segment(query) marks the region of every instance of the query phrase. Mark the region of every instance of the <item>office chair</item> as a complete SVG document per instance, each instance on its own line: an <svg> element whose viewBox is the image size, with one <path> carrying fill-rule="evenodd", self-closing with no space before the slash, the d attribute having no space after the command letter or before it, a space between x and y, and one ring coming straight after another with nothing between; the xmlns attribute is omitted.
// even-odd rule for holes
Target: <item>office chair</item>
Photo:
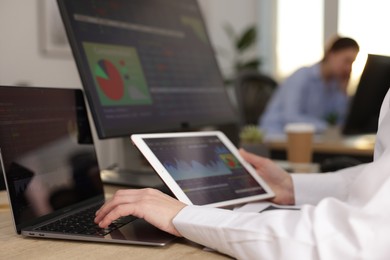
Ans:
<svg viewBox="0 0 390 260"><path fill-rule="evenodd" d="M244 71L239 74L235 82L235 92L237 100L238 109L240 114L241 126L250 125L257 125L259 118L263 112L268 102L277 86L277 82L269 76L261 74L257 71Z"/></svg>

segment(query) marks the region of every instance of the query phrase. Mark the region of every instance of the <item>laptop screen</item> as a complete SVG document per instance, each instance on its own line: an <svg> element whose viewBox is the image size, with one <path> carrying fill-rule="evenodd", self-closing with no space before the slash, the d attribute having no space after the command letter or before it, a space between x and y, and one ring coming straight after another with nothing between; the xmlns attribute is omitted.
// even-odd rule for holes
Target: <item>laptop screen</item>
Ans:
<svg viewBox="0 0 390 260"><path fill-rule="evenodd" d="M8 87L0 86L0 145L3 169L5 173L7 186L10 196L16 226L22 226L34 219L47 216L58 210L67 210L70 206L103 194L103 188L100 178L100 174L83 97L82 90L24 87Z"/></svg>

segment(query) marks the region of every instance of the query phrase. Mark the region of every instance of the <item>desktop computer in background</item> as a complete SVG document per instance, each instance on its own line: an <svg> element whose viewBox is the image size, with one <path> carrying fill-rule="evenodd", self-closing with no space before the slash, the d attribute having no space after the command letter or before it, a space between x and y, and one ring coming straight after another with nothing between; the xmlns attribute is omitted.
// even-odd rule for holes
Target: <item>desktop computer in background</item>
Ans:
<svg viewBox="0 0 390 260"><path fill-rule="evenodd" d="M122 158L114 162L119 170L102 176L108 182L138 186L152 186L152 176L139 170L140 162L128 137L134 133L162 132L196 130L206 126L223 126L237 122L237 114L227 94L197 1L190 0L58 0L59 7L90 108L99 139L120 138L120 142Z"/></svg>
<svg viewBox="0 0 390 260"><path fill-rule="evenodd" d="M342 133L346 135L376 134L380 110L382 102L390 86L390 57L386 56L369 54L357 88L356 92L351 101L350 107Z"/></svg>

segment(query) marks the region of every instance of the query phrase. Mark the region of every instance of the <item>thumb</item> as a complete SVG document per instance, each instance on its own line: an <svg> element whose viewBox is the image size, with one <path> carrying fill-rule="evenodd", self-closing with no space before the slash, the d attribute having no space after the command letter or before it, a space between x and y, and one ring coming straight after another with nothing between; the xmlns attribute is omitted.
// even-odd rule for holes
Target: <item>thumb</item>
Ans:
<svg viewBox="0 0 390 260"><path fill-rule="evenodd" d="M264 158L255 154L248 152L244 149L240 148L239 151L240 154L243 158L245 160L249 163L253 165L256 168L258 168L263 165L266 158Z"/></svg>

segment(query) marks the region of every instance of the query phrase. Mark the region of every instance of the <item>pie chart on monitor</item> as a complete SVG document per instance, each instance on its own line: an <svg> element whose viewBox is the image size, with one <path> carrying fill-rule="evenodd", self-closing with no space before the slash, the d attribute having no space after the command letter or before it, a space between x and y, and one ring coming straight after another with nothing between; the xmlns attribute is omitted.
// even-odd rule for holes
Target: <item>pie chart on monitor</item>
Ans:
<svg viewBox="0 0 390 260"><path fill-rule="evenodd" d="M106 59L102 59L97 62L95 69L95 76L101 91L111 100L119 100L123 97L124 93L124 83L121 75L113 63Z"/></svg>

